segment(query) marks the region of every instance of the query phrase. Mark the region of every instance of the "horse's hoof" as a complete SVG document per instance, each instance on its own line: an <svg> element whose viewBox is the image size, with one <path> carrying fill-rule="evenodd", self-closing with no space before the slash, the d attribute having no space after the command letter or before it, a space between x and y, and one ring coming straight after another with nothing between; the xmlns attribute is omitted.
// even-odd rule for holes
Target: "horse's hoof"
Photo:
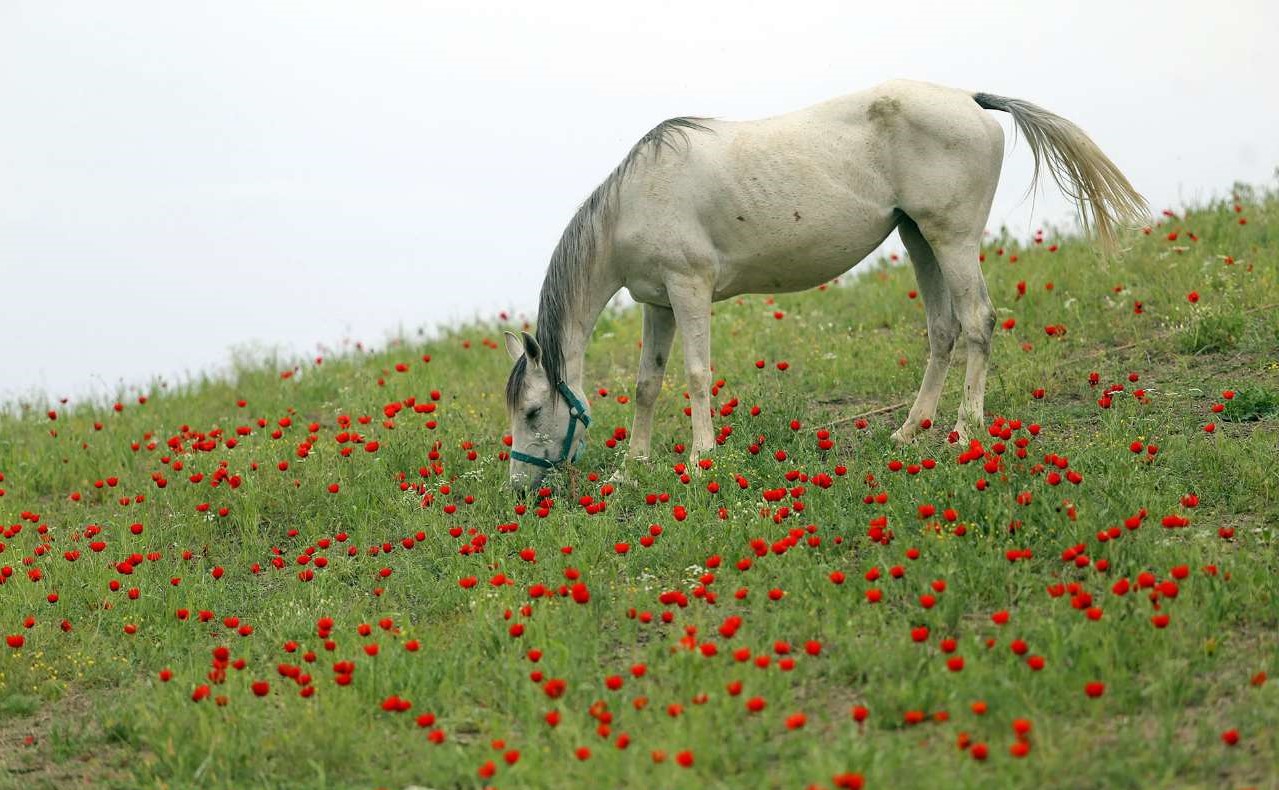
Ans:
<svg viewBox="0 0 1279 790"><path fill-rule="evenodd" d="M896 443L902 445L910 444L914 441L914 436L907 433L903 429L899 429L893 432L891 439Z"/></svg>

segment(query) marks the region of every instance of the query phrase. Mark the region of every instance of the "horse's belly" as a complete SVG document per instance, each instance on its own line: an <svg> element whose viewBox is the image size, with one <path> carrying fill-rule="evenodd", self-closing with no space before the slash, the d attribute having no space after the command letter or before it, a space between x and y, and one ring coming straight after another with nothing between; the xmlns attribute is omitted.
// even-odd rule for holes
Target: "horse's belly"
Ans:
<svg viewBox="0 0 1279 790"><path fill-rule="evenodd" d="M845 254L819 259L812 258L798 259L797 258L723 262L717 274L714 297L716 301L747 293L778 293L804 290L815 287L832 280L849 270L865 256L849 252Z"/></svg>
<svg viewBox="0 0 1279 790"><path fill-rule="evenodd" d="M831 172L808 173L790 161L764 168L769 177L756 181L750 177L722 185L722 195L704 202L697 215L718 253L715 296L723 299L740 293L794 291L815 287L846 272L874 250L894 228L899 218L890 192L875 173L859 173L857 178L842 178Z"/></svg>
<svg viewBox="0 0 1279 790"><path fill-rule="evenodd" d="M895 226L895 217L887 213L883 216L850 219L807 234L798 233L788 227L774 233L758 234L752 239L741 239L722 253L716 269L715 300L723 299L745 293L768 293L806 290L830 281L848 271L876 248Z"/></svg>

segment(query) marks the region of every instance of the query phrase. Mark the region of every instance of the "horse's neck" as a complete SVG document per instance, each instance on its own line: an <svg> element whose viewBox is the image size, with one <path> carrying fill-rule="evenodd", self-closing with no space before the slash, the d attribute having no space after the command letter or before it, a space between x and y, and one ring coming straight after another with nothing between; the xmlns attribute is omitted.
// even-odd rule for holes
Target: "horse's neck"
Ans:
<svg viewBox="0 0 1279 790"><path fill-rule="evenodd" d="M561 326L556 329L560 332L564 358L564 378L567 385L584 392L583 386L585 353L595 326L604 309L621 288L621 283L615 279L609 270L594 272L584 297L580 303L567 312Z"/></svg>

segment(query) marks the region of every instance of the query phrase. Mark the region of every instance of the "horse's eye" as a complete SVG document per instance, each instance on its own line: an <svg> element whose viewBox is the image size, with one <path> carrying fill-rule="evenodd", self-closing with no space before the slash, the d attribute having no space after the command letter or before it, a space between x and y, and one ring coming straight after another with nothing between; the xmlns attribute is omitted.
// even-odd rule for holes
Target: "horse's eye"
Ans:
<svg viewBox="0 0 1279 790"><path fill-rule="evenodd" d="M540 413L540 408L534 408L529 410L526 414L526 420L530 422L534 421Z"/></svg>

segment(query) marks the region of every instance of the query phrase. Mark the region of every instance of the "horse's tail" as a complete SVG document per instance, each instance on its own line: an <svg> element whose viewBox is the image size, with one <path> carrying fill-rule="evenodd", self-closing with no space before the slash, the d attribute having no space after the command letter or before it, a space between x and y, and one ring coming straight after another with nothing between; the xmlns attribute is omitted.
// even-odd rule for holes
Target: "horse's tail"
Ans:
<svg viewBox="0 0 1279 790"><path fill-rule="evenodd" d="M1119 225L1138 226L1146 221L1149 211L1146 201L1134 188L1118 168L1080 128L1073 123L1030 102L977 92L972 98L981 108L1011 113L1017 128L1029 144L1034 160L1033 190L1038 181L1041 164L1046 163L1054 179L1063 192L1075 201L1084 232L1094 230L1104 250L1111 251L1116 247L1116 230Z"/></svg>

